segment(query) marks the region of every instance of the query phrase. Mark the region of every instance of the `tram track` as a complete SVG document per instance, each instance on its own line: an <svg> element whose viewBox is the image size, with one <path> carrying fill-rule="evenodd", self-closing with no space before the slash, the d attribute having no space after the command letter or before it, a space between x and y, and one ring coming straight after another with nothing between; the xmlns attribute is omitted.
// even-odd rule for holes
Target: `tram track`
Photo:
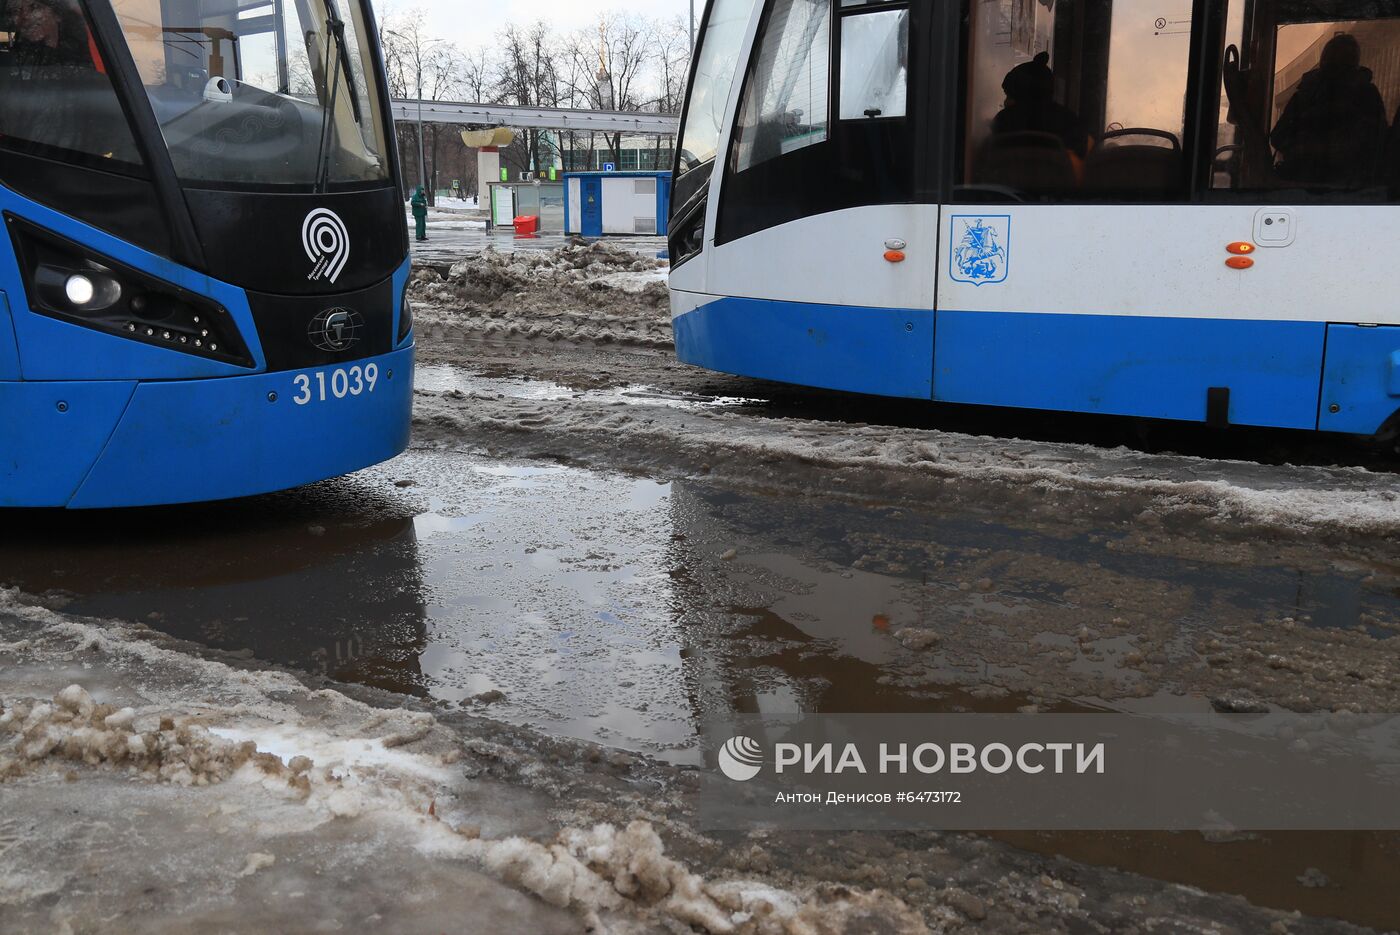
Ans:
<svg viewBox="0 0 1400 935"><path fill-rule="evenodd" d="M715 373L678 363L669 349L585 342L545 341L521 336L491 337L441 326L429 330L420 351L420 364L450 366L485 377L552 383L570 391L608 390L623 398L664 400L668 396L678 404L741 405L753 417L824 423L936 431L1014 441L1085 445L1106 450L1122 448L1145 455L1173 455L1274 466L1333 468L1357 467L1383 474L1400 474L1400 450L1395 441L1246 426L1215 428L1197 424L1123 417L975 406L853 394Z"/></svg>
<svg viewBox="0 0 1400 935"><path fill-rule="evenodd" d="M1000 425L959 425L933 404L864 399L701 373L651 351L520 341L434 340L425 354L418 379L414 443L425 447L482 448L506 456L550 459L592 467L718 477L745 485L818 489L842 495L1026 512L1070 530L1084 523L1152 524L1228 537L1324 538L1350 542L1362 553L1385 561L1384 537L1400 529L1394 466L1349 439L1299 453L1290 448L1301 436L1270 433L1270 451L1254 446L1254 458L1236 457L1249 438L1227 439L1220 447L1160 451L1124 444L1129 422L1097 419L1098 437L1075 435L1064 422L1040 422L1036 413L992 413ZM961 410L953 415L966 421L979 414Z"/></svg>

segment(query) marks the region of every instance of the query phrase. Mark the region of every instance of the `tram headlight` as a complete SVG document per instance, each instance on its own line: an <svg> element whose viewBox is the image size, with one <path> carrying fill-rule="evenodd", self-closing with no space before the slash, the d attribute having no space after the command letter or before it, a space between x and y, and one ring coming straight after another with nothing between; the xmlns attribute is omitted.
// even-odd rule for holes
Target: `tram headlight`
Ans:
<svg viewBox="0 0 1400 935"><path fill-rule="evenodd" d="M703 212L698 219L694 219L680 226L675 234L670 238L670 256L672 269L702 252L704 244L704 217Z"/></svg>
<svg viewBox="0 0 1400 935"><path fill-rule="evenodd" d="M31 276L34 291L43 303L58 310L78 314L104 311L113 307L121 300L123 293L122 285L107 269L90 262L53 262L52 257L46 262L40 263Z"/></svg>
<svg viewBox="0 0 1400 935"><path fill-rule="evenodd" d="M246 367L254 366L252 358L229 312L214 301L97 254L80 245L6 213L5 217L24 276L29 306L36 313L131 340L163 346L176 351Z"/></svg>
<svg viewBox="0 0 1400 935"><path fill-rule="evenodd" d="M673 220L669 242L670 263L673 269L701 253L704 248L704 240L706 200L702 197L681 209Z"/></svg>
<svg viewBox="0 0 1400 935"><path fill-rule="evenodd" d="M406 283L401 299L398 330L396 344L401 344L409 335L413 327L413 312Z"/></svg>
<svg viewBox="0 0 1400 935"><path fill-rule="evenodd" d="M86 306L93 301L96 295L96 289L92 281L88 276L81 274L74 274L69 276L65 284L65 293L70 303L78 307Z"/></svg>

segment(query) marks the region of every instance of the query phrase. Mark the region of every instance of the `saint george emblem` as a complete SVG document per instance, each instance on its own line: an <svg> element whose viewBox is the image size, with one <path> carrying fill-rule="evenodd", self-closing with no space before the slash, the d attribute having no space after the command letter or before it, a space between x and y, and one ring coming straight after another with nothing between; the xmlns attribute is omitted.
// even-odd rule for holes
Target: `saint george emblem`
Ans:
<svg viewBox="0 0 1400 935"><path fill-rule="evenodd" d="M1011 218L1007 216L952 216L950 277L954 280L978 285L998 283L1007 279L1009 268L1009 235Z"/></svg>

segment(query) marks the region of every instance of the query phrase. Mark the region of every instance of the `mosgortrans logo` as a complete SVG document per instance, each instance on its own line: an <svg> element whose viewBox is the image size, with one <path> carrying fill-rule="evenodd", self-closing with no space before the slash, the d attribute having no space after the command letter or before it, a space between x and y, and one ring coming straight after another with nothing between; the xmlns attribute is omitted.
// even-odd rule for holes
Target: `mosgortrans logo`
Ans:
<svg viewBox="0 0 1400 935"><path fill-rule="evenodd" d="M719 751L718 762L721 770L726 777L737 782L746 782L756 777L762 769L764 760L762 748L758 742L746 736L736 736L727 741Z"/></svg>
<svg viewBox="0 0 1400 935"><path fill-rule="evenodd" d="M304 219L301 232L303 247L313 266L307 278L312 281L323 279L335 283L347 264L350 253L350 243L348 231L344 222L334 211L326 208L317 208L309 212Z"/></svg>

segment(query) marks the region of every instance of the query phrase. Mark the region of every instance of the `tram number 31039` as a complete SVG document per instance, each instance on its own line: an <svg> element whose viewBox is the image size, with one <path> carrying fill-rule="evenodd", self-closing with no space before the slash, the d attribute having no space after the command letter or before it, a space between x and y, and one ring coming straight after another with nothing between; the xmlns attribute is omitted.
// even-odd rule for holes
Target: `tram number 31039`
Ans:
<svg viewBox="0 0 1400 935"><path fill-rule="evenodd" d="M296 375L293 381L298 392L293 401L300 407L315 402L324 402L330 399L343 399L348 396L357 397L367 393L373 393L376 388L380 374L378 364L370 363L362 367L358 366Z"/></svg>

